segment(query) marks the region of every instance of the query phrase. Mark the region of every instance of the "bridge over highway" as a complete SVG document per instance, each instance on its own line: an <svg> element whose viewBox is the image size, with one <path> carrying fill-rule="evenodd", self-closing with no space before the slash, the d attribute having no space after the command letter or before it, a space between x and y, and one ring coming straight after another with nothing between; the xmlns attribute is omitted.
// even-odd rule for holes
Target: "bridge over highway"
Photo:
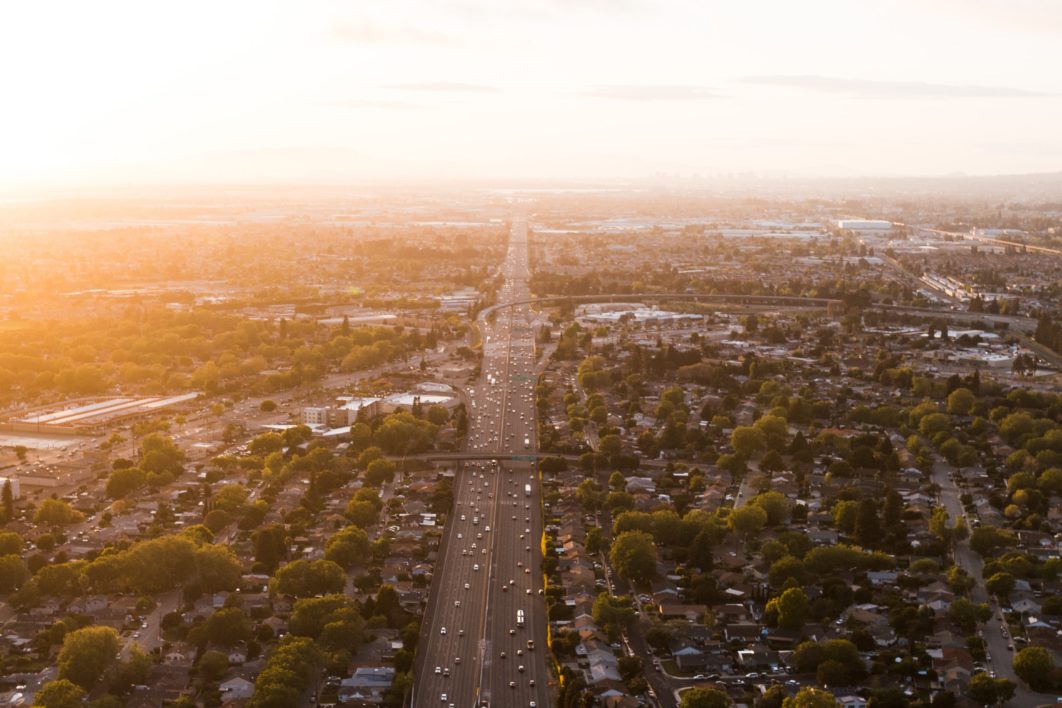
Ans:
<svg viewBox="0 0 1062 708"><path fill-rule="evenodd" d="M503 462L516 461L533 462L545 458L560 458L570 462L578 462L581 458L582 454L551 453L541 452L519 453L500 453L465 451L440 451L401 456L392 456L388 458L396 462L404 460L421 460L429 462ZM639 462L639 467L666 467L670 460L648 459L642 458Z"/></svg>
<svg viewBox="0 0 1062 708"><path fill-rule="evenodd" d="M563 295L532 298L496 304L482 310L481 317L488 316L494 312L513 307L542 304L554 304L567 302L582 303L683 300L704 303L739 305L749 307L770 307L824 309L840 312L846 305L841 299L795 296L753 295L730 293L614 293L567 296ZM937 318L953 321L984 321L993 325L1006 324L1010 329L1025 333L1035 331L1037 324L1036 320L1028 317L920 307L871 303L866 309L897 314Z"/></svg>

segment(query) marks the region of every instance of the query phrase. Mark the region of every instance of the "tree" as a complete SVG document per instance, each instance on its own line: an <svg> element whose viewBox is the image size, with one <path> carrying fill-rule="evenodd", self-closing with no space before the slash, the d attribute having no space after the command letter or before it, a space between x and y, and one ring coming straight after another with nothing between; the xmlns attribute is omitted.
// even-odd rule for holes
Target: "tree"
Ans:
<svg viewBox="0 0 1062 708"><path fill-rule="evenodd" d="M808 576L808 572L803 561L791 555L788 555L781 558L770 566L768 573L768 578L770 583L773 587L780 588L791 579L797 583L803 585L807 580Z"/></svg>
<svg viewBox="0 0 1062 708"><path fill-rule="evenodd" d="M757 428L750 426L738 426L733 431L731 435L731 443L734 449L735 454L746 459L752 457L765 448L766 444L766 439L763 432Z"/></svg>
<svg viewBox="0 0 1062 708"><path fill-rule="evenodd" d="M789 588L779 596L770 600L766 607L767 612L775 615L779 627L790 630L800 630L807 621L810 609L808 598L802 588Z"/></svg>
<svg viewBox="0 0 1062 708"><path fill-rule="evenodd" d="M657 568L657 552L652 536L642 531L630 531L619 534L615 539L610 550L610 559L613 566L620 575L636 583L645 583L650 581L656 576Z"/></svg>
<svg viewBox="0 0 1062 708"><path fill-rule="evenodd" d="M206 639L213 644L228 647L250 638L252 629L250 620L242 609L237 607L227 607L215 611L206 621L204 627Z"/></svg>
<svg viewBox="0 0 1062 708"><path fill-rule="evenodd" d="M787 696L785 689L782 685L776 684L768 688L764 694L755 704L755 708L781 708Z"/></svg>
<svg viewBox="0 0 1062 708"><path fill-rule="evenodd" d="M789 510L789 504L784 495L776 491L767 491L759 494L748 503L760 507L767 514L766 525L775 526L784 522L788 516Z"/></svg>
<svg viewBox="0 0 1062 708"><path fill-rule="evenodd" d="M0 555L0 595L5 595L19 589L30 578L30 572L25 562L19 555L14 554Z"/></svg>
<svg viewBox="0 0 1062 708"><path fill-rule="evenodd" d="M204 653L200 659L198 666L200 676L203 681L209 683L219 681L227 672L229 667L228 656L220 651L211 650Z"/></svg>
<svg viewBox="0 0 1062 708"><path fill-rule="evenodd" d="M965 416L969 414L976 402L976 395L968 388L961 387L956 389L949 394L947 398L947 412L954 415Z"/></svg>
<svg viewBox="0 0 1062 708"><path fill-rule="evenodd" d="M142 438L140 446L140 466L145 472L159 474L168 474L175 478L183 472L183 465L185 461L185 455L171 438L158 433L152 433Z"/></svg>
<svg viewBox="0 0 1062 708"><path fill-rule="evenodd" d="M970 537L970 548L983 557L992 555L1001 548L1013 545L1015 538L1013 532L993 526L983 525L974 530Z"/></svg>
<svg viewBox="0 0 1062 708"><path fill-rule="evenodd" d="M985 581L985 586L988 591L1003 601L1007 599L1015 587L1016 580L1014 576L1007 572L999 572L994 574Z"/></svg>
<svg viewBox="0 0 1062 708"><path fill-rule="evenodd" d="M595 623L603 628L610 628L612 635L625 628L632 622L635 616L635 612L631 605L631 598L627 596L615 597L606 592L602 592L598 595L593 604L592 615Z"/></svg>
<svg viewBox="0 0 1062 708"><path fill-rule="evenodd" d="M599 446L599 452L605 455L611 459L614 459L622 453L622 441L619 435L613 434L609 434L601 438Z"/></svg>
<svg viewBox="0 0 1062 708"><path fill-rule="evenodd" d="M711 571L714 561L714 552L715 540L713 536L712 529L706 524L697 534L691 543L687 553L689 563L702 571Z"/></svg>
<svg viewBox="0 0 1062 708"><path fill-rule="evenodd" d="M254 455L263 457L274 452L280 452L285 447L283 436L275 432L270 432L261 434L252 439L249 445L249 451Z"/></svg>
<svg viewBox="0 0 1062 708"><path fill-rule="evenodd" d="M270 573L283 560L288 556L288 540L287 533L284 527L278 524L274 524L260 529L254 535L255 557L256 561L262 564Z"/></svg>
<svg viewBox="0 0 1062 708"><path fill-rule="evenodd" d="M204 592L217 592L221 590L235 590L240 581L240 575L244 572L234 551L226 546L212 546L207 543L195 550L194 562L196 579Z"/></svg>
<svg viewBox="0 0 1062 708"><path fill-rule="evenodd" d="M859 503L852 500L841 500L834 505L831 513L836 527L840 531L844 533L850 534L854 533L859 511Z"/></svg>
<svg viewBox="0 0 1062 708"><path fill-rule="evenodd" d="M836 708L837 702L833 694L824 691L809 687L802 687L796 695L785 699L783 703L783 708Z"/></svg>
<svg viewBox="0 0 1062 708"><path fill-rule="evenodd" d="M1006 679L994 679L986 673L981 672L974 675L970 680L967 690L970 697L975 701L985 706L990 706L1005 702L1013 696L1016 687L1014 683Z"/></svg>
<svg viewBox="0 0 1062 708"><path fill-rule="evenodd" d="M1012 665L1017 676L1030 686L1033 690L1044 691L1051 688L1054 671L1053 662L1050 655L1044 647L1026 647L1015 655Z"/></svg>
<svg viewBox="0 0 1062 708"><path fill-rule="evenodd" d="M595 554L608 551L608 542L604 533L600 527L594 526L588 529L585 538L585 547L588 553Z"/></svg>
<svg viewBox="0 0 1062 708"><path fill-rule="evenodd" d="M844 665L854 674L863 670L864 666L857 647L852 641L838 639L819 642L802 642L794 652L792 659L799 672L806 673L816 671L821 663L831 660L836 661Z"/></svg>
<svg viewBox="0 0 1062 708"><path fill-rule="evenodd" d="M326 543L325 552L325 559L332 561L346 569L350 568L359 563L363 563L368 560L371 549L371 544L365 531L360 528L351 526L340 530Z"/></svg>
<svg viewBox="0 0 1062 708"><path fill-rule="evenodd" d="M211 508L224 511L234 515L238 515L243 511L247 501L248 495L248 491L243 485L235 484L228 484L221 487L210 499Z"/></svg>
<svg viewBox="0 0 1062 708"><path fill-rule="evenodd" d="M727 708L732 705L732 702L726 694L716 689L708 688L692 688L682 692L679 708Z"/></svg>
<svg viewBox="0 0 1062 708"><path fill-rule="evenodd" d="M71 507L67 502L57 499L49 498L44 500L35 513L34 520L37 524L54 525L67 525L80 522L84 519L84 515Z"/></svg>
<svg viewBox="0 0 1062 708"><path fill-rule="evenodd" d="M139 644L134 643L128 649L128 660L118 662L111 681L109 687L112 692L125 692L135 685L145 684L154 665L152 657L141 648Z"/></svg>
<svg viewBox="0 0 1062 708"><path fill-rule="evenodd" d="M931 438L938 433L950 430L952 425L951 417L946 414L937 412L926 415L919 421L919 433L927 438Z"/></svg>
<svg viewBox="0 0 1062 708"><path fill-rule="evenodd" d="M768 517L767 513L759 506L747 504L731 511L728 521L730 528L747 539L761 531L766 524Z"/></svg>
<svg viewBox="0 0 1062 708"><path fill-rule="evenodd" d="M881 524L878 517L877 504L873 499L867 498L860 501L855 525L855 537L863 547L872 547L880 543L882 532Z"/></svg>
<svg viewBox="0 0 1062 708"><path fill-rule="evenodd" d="M753 427L762 434L765 446L773 450L780 451L784 450L788 442L788 422L783 416L767 414L761 417L755 422Z"/></svg>
<svg viewBox="0 0 1062 708"><path fill-rule="evenodd" d="M14 503L11 479L5 479L3 485L2 492L0 492L0 499L2 499L2 519L5 521L10 521L14 519Z"/></svg>
<svg viewBox="0 0 1062 708"><path fill-rule="evenodd" d="M942 507L937 507L932 513L929 522L929 529L930 533L949 546L959 539L964 537L967 529L963 523L961 518L953 525L949 525L950 517L947 511Z"/></svg>
<svg viewBox="0 0 1062 708"><path fill-rule="evenodd" d="M593 512L601 508L605 498L604 493L599 489L597 484L592 479L586 479L579 484L576 490L576 497L583 508L588 512Z"/></svg>
<svg viewBox="0 0 1062 708"><path fill-rule="evenodd" d="M255 681L255 691L248 705L252 708L281 708L298 704L300 696L307 686L312 672L322 659L312 639L288 635L279 643Z"/></svg>
<svg viewBox="0 0 1062 708"><path fill-rule="evenodd" d="M368 464L365 474L365 480L373 486L378 487L385 483L393 482L396 470L394 463L386 459L377 459Z"/></svg>
<svg viewBox="0 0 1062 708"><path fill-rule="evenodd" d="M233 522L233 518L231 514L220 509L214 509L206 513L203 519L203 525L213 533L217 533Z"/></svg>
<svg viewBox="0 0 1062 708"><path fill-rule="evenodd" d="M831 659L821 662L816 670L816 680L821 684L827 686L843 686L850 684L850 673L848 667L839 661Z"/></svg>
<svg viewBox="0 0 1062 708"><path fill-rule="evenodd" d="M371 446L372 438L372 429L367 423L359 421L351 427L350 438L351 446L353 450L360 453Z"/></svg>
<svg viewBox="0 0 1062 708"><path fill-rule="evenodd" d="M369 501L359 499L355 497L348 502L346 509L346 515L355 526L362 528L366 528L372 526L378 520L379 512L379 507L375 504Z"/></svg>
<svg viewBox="0 0 1062 708"><path fill-rule="evenodd" d="M342 592L345 585L345 575L342 568L334 562L327 560L308 561L304 560L296 560L279 568L270 583L270 589L273 593L304 597Z"/></svg>
<svg viewBox="0 0 1062 708"><path fill-rule="evenodd" d="M949 619L957 624L965 635L973 634L978 623L986 621L991 617L991 611L987 604L975 604L966 598L960 597L950 603L947 613Z"/></svg>
<svg viewBox="0 0 1062 708"><path fill-rule="evenodd" d="M21 553L25 544L21 536L14 532L8 531L6 532L0 532L0 556L13 554L17 555Z"/></svg>
<svg viewBox="0 0 1062 708"><path fill-rule="evenodd" d="M290 623L290 631L297 635L317 639L323 635L330 626L336 623L349 623L360 633L363 626L363 621L356 605L351 598L336 593L319 597L300 599L295 603ZM381 610L384 614L389 610L374 599L374 610Z"/></svg>
<svg viewBox="0 0 1062 708"><path fill-rule="evenodd" d="M114 469L108 478L105 491L108 497L115 499L126 497L143 487L147 481L147 474L142 470L136 467Z"/></svg>
<svg viewBox="0 0 1062 708"><path fill-rule="evenodd" d="M121 643L117 631L107 626L89 626L70 632L64 639L58 657L58 675L60 679L66 679L87 690L92 688L99 679L114 665Z"/></svg>
<svg viewBox="0 0 1062 708"><path fill-rule="evenodd" d="M87 693L84 689L67 679L58 679L44 684L34 697L33 708L84 708L84 699Z"/></svg>

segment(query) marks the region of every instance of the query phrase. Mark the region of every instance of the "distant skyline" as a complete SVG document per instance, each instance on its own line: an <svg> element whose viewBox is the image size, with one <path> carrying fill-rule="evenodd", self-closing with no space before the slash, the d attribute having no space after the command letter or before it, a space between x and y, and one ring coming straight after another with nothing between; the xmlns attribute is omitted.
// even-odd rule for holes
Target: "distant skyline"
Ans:
<svg viewBox="0 0 1062 708"><path fill-rule="evenodd" d="M0 10L0 55L4 109L0 114L0 189L146 184L555 179L642 179L658 173L686 177L756 173L838 177L1020 174L1062 171L1062 3L1051 0L894 0L887 2L752 0L745 2L642 0L394 0L384 3L339 1L150 3L100 0L96 2L6 3Z"/></svg>

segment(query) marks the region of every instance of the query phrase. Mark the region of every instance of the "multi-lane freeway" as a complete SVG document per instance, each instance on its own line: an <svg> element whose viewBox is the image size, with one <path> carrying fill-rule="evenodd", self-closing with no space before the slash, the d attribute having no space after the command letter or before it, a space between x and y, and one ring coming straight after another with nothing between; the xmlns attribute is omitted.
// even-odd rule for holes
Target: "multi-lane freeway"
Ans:
<svg viewBox="0 0 1062 708"><path fill-rule="evenodd" d="M454 478L454 506L447 522L418 650L413 697L413 707L550 706L551 676L547 668L546 615L541 569L542 490L532 461L487 459L465 463ZM527 304L481 317L479 323L483 337L482 375L471 393L469 451L517 455L535 451L534 394L534 339ZM528 255L526 222L518 220L512 226L499 299L504 302L527 300Z"/></svg>

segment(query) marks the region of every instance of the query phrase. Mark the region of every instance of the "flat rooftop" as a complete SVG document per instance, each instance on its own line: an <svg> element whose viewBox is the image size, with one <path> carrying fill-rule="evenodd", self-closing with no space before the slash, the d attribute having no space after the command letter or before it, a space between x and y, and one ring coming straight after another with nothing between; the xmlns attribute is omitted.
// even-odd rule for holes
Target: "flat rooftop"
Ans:
<svg viewBox="0 0 1062 708"><path fill-rule="evenodd" d="M194 392L175 396L116 397L99 400L88 403L76 403L60 404L40 409L13 421L17 423L37 425L43 428L54 426L91 426L134 415L145 414L194 399L200 394Z"/></svg>

